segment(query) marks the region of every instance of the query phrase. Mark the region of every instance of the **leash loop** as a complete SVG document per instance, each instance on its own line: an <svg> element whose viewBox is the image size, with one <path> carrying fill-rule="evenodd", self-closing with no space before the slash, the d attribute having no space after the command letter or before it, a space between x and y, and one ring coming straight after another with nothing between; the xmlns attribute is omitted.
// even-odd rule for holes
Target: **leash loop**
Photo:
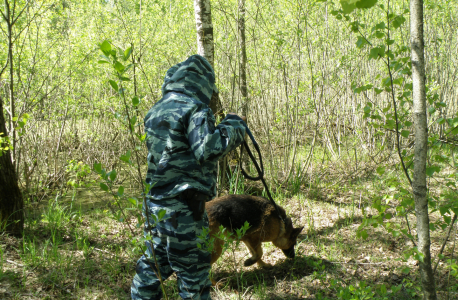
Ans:
<svg viewBox="0 0 458 300"><path fill-rule="evenodd" d="M246 141L244 140L241 146L240 155L240 169L242 174L247 178L253 181L261 180L263 184L269 199L274 206L279 217L282 222L286 225L285 221L280 213L278 206L273 199L268 187L265 181L264 176L264 168L263 166L262 157L259 146L251 132L247 126L246 128L246 132L251 140L255 149L258 154L260 165L256 160L249 147ZM245 148L256 169L258 176L252 176L248 175L246 171L243 169L242 162L242 156L244 147Z"/></svg>

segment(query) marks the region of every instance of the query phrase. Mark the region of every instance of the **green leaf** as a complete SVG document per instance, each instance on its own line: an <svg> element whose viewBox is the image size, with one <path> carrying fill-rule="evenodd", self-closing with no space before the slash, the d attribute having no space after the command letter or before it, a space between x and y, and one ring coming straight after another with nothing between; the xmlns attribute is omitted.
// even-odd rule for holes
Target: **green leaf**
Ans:
<svg viewBox="0 0 458 300"><path fill-rule="evenodd" d="M394 120L388 119L390 120L386 120L386 124L385 127L389 129L393 129L395 127L396 123Z"/></svg>
<svg viewBox="0 0 458 300"><path fill-rule="evenodd" d="M452 135L457 135L458 133L458 126L454 128L451 132Z"/></svg>
<svg viewBox="0 0 458 300"><path fill-rule="evenodd" d="M350 14L356 8L355 1L347 0L340 0L340 1L342 8L344 14Z"/></svg>
<svg viewBox="0 0 458 300"><path fill-rule="evenodd" d="M389 46L394 44L395 42L395 40L391 39L387 40L386 41L386 45L388 45Z"/></svg>
<svg viewBox="0 0 458 300"><path fill-rule="evenodd" d="M125 69L124 65L117 61L114 63L114 67L119 73L123 73L123 72Z"/></svg>
<svg viewBox="0 0 458 300"><path fill-rule="evenodd" d="M121 198L123 196L124 192L124 187L122 186L121 185L118 189L118 194Z"/></svg>
<svg viewBox="0 0 458 300"><path fill-rule="evenodd" d="M114 89L117 93L119 89L117 83L115 81L111 80L109 80L109 82L113 89Z"/></svg>
<svg viewBox="0 0 458 300"><path fill-rule="evenodd" d="M385 22L380 22L382 23L379 23L375 26L373 30L384 30L386 27Z"/></svg>
<svg viewBox="0 0 458 300"><path fill-rule="evenodd" d="M100 174L102 171L102 164L100 163L94 163L93 168L96 173Z"/></svg>
<svg viewBox="0 0 458 300"><path fill-rule="evenodd" d="M374 88L375 93L378 95L382 92L383 92L383 89Z"/></svg>
<svg viewBox="0 0 458 300"><path fill-rule="evenodd" d="M117 175L116 170L112 170L109 175L110 180L113 182L116 178Z"/></svg>
<svg viewBox="0 0 458 300"><path fill-rule="evenodd" d="M393 19L392 24L395 29L400 27L406 20L403 16L397 16L397 17Z"/></svg>
<svg viewBox="0 0 458 300"><path fill-rule="evenodd" d="M137 206L137 199L133 198L128 198L128 201L135 206Z"/></svg>
<svg viewBox="0 0 458 300"><path fill-rule="evenodd" d="M106 60L104 61L110 62L110 58L107 56L102 54L98 56L102 59L100 60Z"/></svg>
<svg viewBox="0 0 458 300"><path fill-rule="evenodd" d="M406 274L410 273L410 268L409 267L405 267L402 271L405 275Z"/></svg>
<svg viewBox="0 0 458 300"><path fill-rule="evenodd" d="M376 170L376 171L379 175L383 175L385 172L386 167L378 167Z"/></svg>
<svg viewBox="0 0 458 300"><path fill-rule="evenodd" d="M426 175L431 176L429 177L434 176L432 175L436 172L439 172L440 171L440 167L436 166L431 166L433 167L427 167L426 170Z"/></svg>
<svg viewBox="0 0 458 300"><path fill-rule="evenodd" d="M376 31L375 35L376 37L376 38L380 39L384 37L385 35L385 33L380 31Z"/></svg>
<svg viewBox="0 0 458 300"><path fill-rule="evenodd" d="M449 211L448 207L441 206L439 209L439 210L442 216L443 215L444 215L449 212Z"/></svg>
<svg viewBox="0 0 458 300"><path fill-rule="evenodd" d="M109 187L105 184L104 183L100 183L100 186L103 191L108 192L109 191Z"/></svg>
<svg viewBox="0 0 458 300"><path fill-rule="evenodd" d="M399 237L401 234L399 231L395 230L393 230L392 233L393 237Z"/></svg>
<svg viewBox="0 0 458 300"><path fill-rule="evenodd" d="M391 86L391 78L389 77L387 77L383 79L382 82L382 86L387 87Z"/></svg>
<svg viewBox="0 0 458 300"><path fill-rule="evenodd" d="M364 9L373 7L377 2L377 0L361 0L357 2L356 3L356 7Z"/></svg>
<svg viewBox="0 0 458 300"><path fill-rule="evenodd" d="M382 295L388 294L387 293L387 289L385 285L383 283L380 287L380 291Z"/></svg>
<svg viewBox="0 0 458 300"><path fill-rule="evenodd" d="M361 230L360 232L359 230L357 235L363 239L364 239L364 240L368 238L368 235L366 230Z"/></svg>
<svg viewBox="0 0 458 300"><path fill-rule="evenodd" d="M140 99L136 96L134 97L133 97L132 101L132 105L135 107L139 105L140 101Z"/></svg>
<svg viewBox="0 0 458 300"><path fill-rule="evenodd" d="M358 37L358 39L356 43L357 47L361 49L363 47L367 44L366 38L365 40L363 37Z"/></svg>
<svg viewBox="0 0 458 300"><path fill-rule="evenodd" d="M121 155L120 160L125 161L123 162L129 163L129 162L131 155L131 151L129 150L125 155Z"/></svg>
<svg viewBox="0 0 458 300"><path fill-rule="evenodd" d="M393 84L402 85L402 84L404 80L402 77L399 77L393 80Z"/></svg>
<svg viewBox="0 0 458 300"><path fill-rule="evenodd" d="M401 132L401 136L405 137L403 138L408 138L410 133L410 131L406 130L402 130Z"/></svg>
<svg viewBox="0 0 458 300"><path fill-rule="evenodd" d="M132 47L127 48L124 52L124 60L126 61L130 56L132 52Z"/></svg>
<svg viewBox="0 0 458 300"><path fill-rule="evenodd" d="M375 47L370 50L369 59L378 59L382 57L384 57L385 51L385 47L383 46L378 46L380 47Z"/></svg>
<svg viewBox="0 0 458 300"><path fill-rule="evenodd" d="M100 48L104 54L108 56L109 54L110 56L111 50L111 45L106 39L100 46Z"/></svg>
<svg viewBox="0 0 458 300"><path fill-rule="evenodd" d="M166 210L162 209L158 212L158 220L162 220L164 217L166 213Z"/></svg>
<svg viewBox="0 0 458 300"><path fill-rule="evenodd" d="M107 63L111 63L105 60L99 60L98 63L100 64Z"/></svg>
<svg viewBox="0 0 458 300"><path fill-rule="evenodd" d="M137 116L133 116L130 121L130 123L132 126L136 124L137 118Z"/></svg>

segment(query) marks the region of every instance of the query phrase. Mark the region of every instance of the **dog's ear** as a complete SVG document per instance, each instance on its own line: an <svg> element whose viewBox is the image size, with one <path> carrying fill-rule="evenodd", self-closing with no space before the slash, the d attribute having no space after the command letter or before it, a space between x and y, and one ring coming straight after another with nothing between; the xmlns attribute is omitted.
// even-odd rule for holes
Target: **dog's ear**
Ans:
<svg viewBox="0 0 458 300"><path fill-rule="evenodd" d="M292 235L292 236L294 239L297 238L297 237L300 233L304 227L299 227L301 228L293 228Z"/></svg>

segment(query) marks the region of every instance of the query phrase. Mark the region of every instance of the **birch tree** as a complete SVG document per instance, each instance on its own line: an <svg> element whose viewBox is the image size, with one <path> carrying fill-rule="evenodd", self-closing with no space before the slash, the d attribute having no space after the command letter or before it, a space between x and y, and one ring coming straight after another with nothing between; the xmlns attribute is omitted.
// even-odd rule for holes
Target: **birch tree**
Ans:
<svg viewBox="0 0 458 300"><path fill-rule="evenodd" d="M415 209L417 221L418 250L421 258L419 262L422 285L425 299L431 300L436 298L435 283L431 265L430 240L430 234L427 193L426 174L426 165L428 134L427 129L425 78L424 48L423 27L423 0L410 0L410 7L411 58L412 69L413 99L413 105L415 133L414 166L414 172L412 186L415 203Z"/></svg>
<svg viewBox="0 0 458 300"><path fill-rule="evenodd" d="M213 29L211 13L211 7L210 0L194 0L195 22L196 20L197 38L198 54L206 58L214 68L214 48ZM218 95L214 93L210 102L210 107L215 114L222 108L221 102Z"/></svg>

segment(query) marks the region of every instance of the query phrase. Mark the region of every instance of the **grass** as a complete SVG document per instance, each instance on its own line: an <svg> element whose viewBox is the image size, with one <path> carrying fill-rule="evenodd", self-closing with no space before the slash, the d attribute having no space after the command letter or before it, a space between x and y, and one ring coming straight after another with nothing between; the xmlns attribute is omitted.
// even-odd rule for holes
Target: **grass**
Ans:
<svg viewBox="0 0 458 300"><path fill-rule="evenodd" d="M284 207L296 226L306 226L299 236L295 260L286 259L281 251L269 243L264 244L264 261L274 266L270 268L243 267L243 262L249 254L244 246L227 251L213 267L214 278L223 284L212 290L212 299L420 299L420 282L417 263L413 258L403 259L404 252L412 247L410 241L402 235L395 237L382 227L369 228L367 239L357 238L356 233L363 219L378 214L371 206L371 200L378 195L393 194L383 183L394 174L375 175L339 181L339 176L328 171L326 176L318 175L306 181L294 177L289 187L273 190L274 199ZM86 189L65 197L53 196L46 205L28 207L27 218L23 239L2 235L0 239L0 299L130 299L130 286L135 270L136 261L141 255L135 240L141 236L141 228L136 228L134 236L125 225L113 219L111 211L103 204L105 199L98 194L92 196L96 202L91 207ZM439 266L437 277L439 299L456 299L458 287L456 280L449 272L446 262ZM237 184L237 193L258 190L252 188L257 184L239 179L236 183L234 175L230 181L229 193L234 191ZM435 258L442 242L444 231L432 231L432 253ZM174 275L166 283L166 289L172 300L178 297ZM450 245L443 254L449 259L453 259L453 249ZM405 226L405 218L395 217L393 222ZM130 221L135 228L136 221L133 215ZM438 219L438 215L431 214L432 221ZM410 224L415 224L415 220L410 216Z"/></svg>

